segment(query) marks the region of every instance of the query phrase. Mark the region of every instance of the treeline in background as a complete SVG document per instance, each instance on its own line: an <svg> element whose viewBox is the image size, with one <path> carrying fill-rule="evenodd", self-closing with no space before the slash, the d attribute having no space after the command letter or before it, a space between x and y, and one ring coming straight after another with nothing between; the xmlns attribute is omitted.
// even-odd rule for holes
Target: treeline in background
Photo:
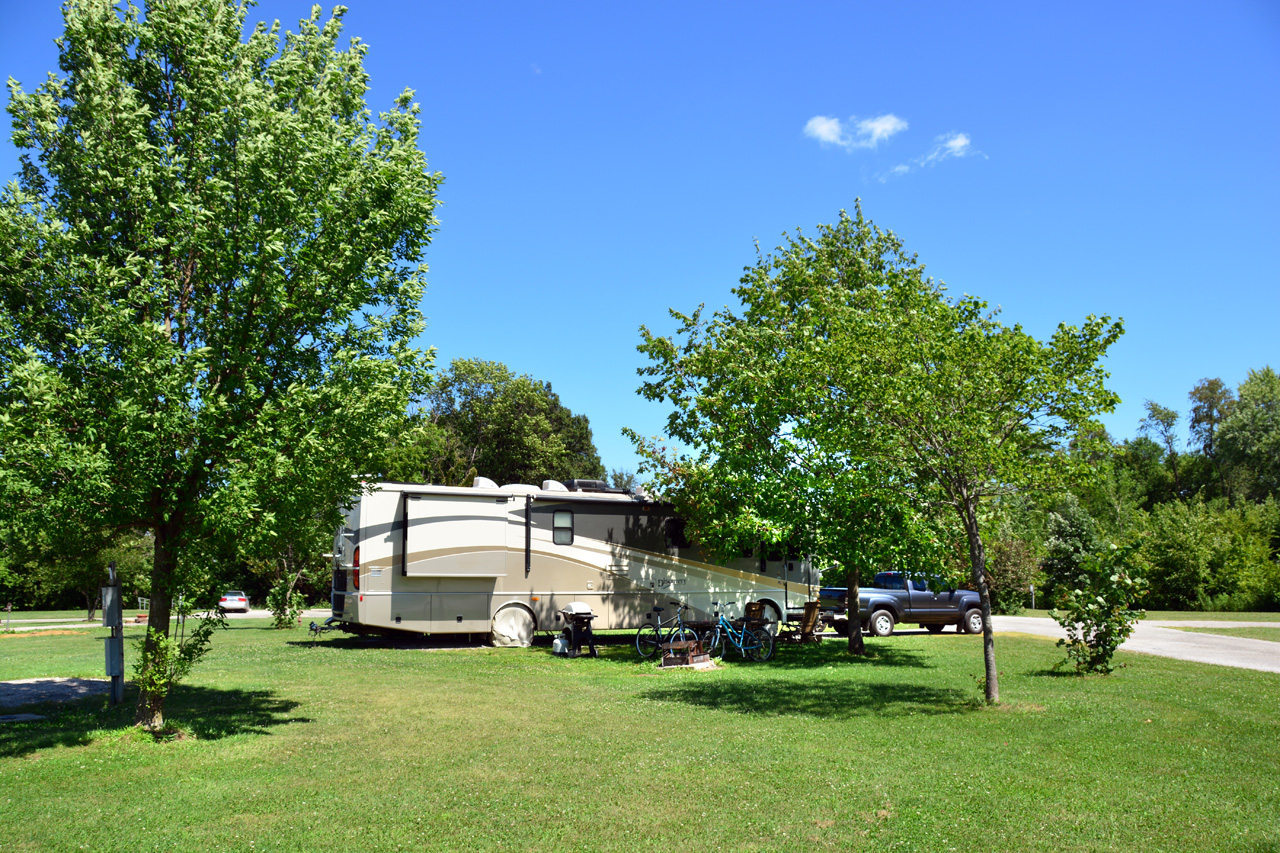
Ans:
<svg viewBox="0 0 1280 853"><path fill-rule="evenodd" d="M1029 604L1034 585L1037 607L1051 606L1060 592L1073 582L1085 557L1113 546L1133 545L1150 588L1141 605L1148 609L1216 611L1280 610L1280 377L1269 366L1252 371L1236 390L1217 379L1203 379L1190 390L1186 407L1180 411L1149 399L1135 438L1110 443L1111 451L1092 460L1096 477L1068 491L1003 502L994 507L987 528L997 531L987 552L994 604L1001 612L1014 612Z"/></svg>

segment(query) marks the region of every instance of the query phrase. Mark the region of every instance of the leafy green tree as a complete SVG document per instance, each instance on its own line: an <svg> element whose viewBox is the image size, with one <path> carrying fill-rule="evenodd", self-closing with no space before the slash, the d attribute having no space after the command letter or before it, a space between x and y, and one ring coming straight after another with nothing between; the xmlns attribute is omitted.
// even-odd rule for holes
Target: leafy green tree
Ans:
<svg viewBox="0 0 1280 853"><path fill-rule="evenodd" d="M434 420L429 413L420 411L406 418L403 426L393 434L377 478L393 482L426 483L451 486L470 485L477 472L459 434L451 428Z"/></svg>
<svg viewBox="0 0 1280 853"><path fill-rule="evenodd" d="M20 560L31 600L55 607L64 604L69 595L84 605L89 620L93 619L100 600L100 589L108 582L108 565L115 561L119 580L126 596L145 594L147 579L150 570L152 546L149 537L131 532L73 531L64 526L54 526L39 535L36 540L14 548L14 555Z"/></svg>
<svg viewBox="0 0 1280 853"><path fill-rule="evenodd" d="M1164 463L1164 452L1160 445L1145 435L1140 435L1135 438L1126 440L1116 448L1113 460L1118 476L1131 482L1140 508L1149 511L1154 505L1176 499L1171 473Z"/></svg>
<svg viewBox="0 0 1280 853"><path fill-rule="evenodd" d="M993 612L1003 614L1015 614L1021 611L1030 593L1030 587L1038 579L1039 565L1030 542L1017 538L997 537L992 539L987 556L987 580Z"/></svg>
<svg viewBox="0 0 1280 853"><path fill-rule="evenodd" d="M431 424L448 433L423 433L444 450L436 455L423 473L459 471L477 473L499 483L539 483L546 479L603 479L606 471L595 448L587 416L573 414L552 390L550 384L512 373L504 364L477 359L457 359L437 377L424 403Z"/></svg>
<svg viewBox="0 0 1280 853"><path fill-rule="evenodd" d="M1094 520L1073 494L1067 493L1060 496L1046 513L1044 535L1044 556L1040 564L1045 576L1044 596L1047 601L1052 601L1078 585L1083 565L1088 558L1099 550L1103 545Z"/></svg>
<svg viewBox="0 0 1280 853"><path fill-rule="evenodd" d="M1178 464L1179 456L1177 449L1177 426L1181 415L1176 411L1160 405L1149 399L1144 402L1147 414L1139 424L1139 434L1153 438L1164 450L1164 458L1172 472L1175 495L1181 497L1183 493Z"/></svg>
<svg viewBox="0 0 1280 853"><path fill-rule="evenodd" d="M1204 378L1188 394L1191 403L1190 418L1190 429L1192 438L1199 446L1201 452L1213 465L1221 492L1229 497L1231 493L1229 480L1225 475L1217 440L1217 430L1234 407L1235 396L1231 389L1219 378Z"/></svg>
<svg viewBox="0 0 1280 853"><path fill-rule="evenodd" d="M638 478L634 471L623 469L611 469L608 481L611 487L631 490L639 486Z"/></svg>
<svg viewBox="0 0 1280 853"><path fill-rule="evenodd" d="M1271 606L1272 579L1275 575L1275 544L1280 510L1274 499L1261 504L1192 501L1160 504L1153 509L1142 530L1140 557L1145 564L1145 576L1149 580L1151 605L1171 609L1216 610L1244 610Z"/></svg>
<svg viewBox="0 0 1280 853"><path fill-rule="evenodd" d="M877 428L869 418L854 413L833 422L828 416L834 382L820 372L839 339L823 325L832 317L809 298L818 289L854 290L877 285L886 269L904 268L910 263L887 236L858 230L844 220L816 241L795 240L772 256L761 256L734 291L743 305L740 314L726 308L704 320L701 307L690 315L670 312L681 323L675 337L659 337L643 327L640 350L650 358L640 391L648 399L671 404L665 432L681 450L628 431L656 488L688 519L690 536L722 559L783 546L810 557L830 580L842 578L855 602L863 573L881 568L940 569L944 548L930 518L901 486L910 474L888 461L871 462L859 456L857 438ZM857 618L850 620L850 651L860 655L865 649Z"/></svg>
<svg viewBox="0 0 1280 853"><path fill-rule="evenodd" d="M366 108L365 45L337 48L343 8L322 24L318 6L294 34L261 25L243 38L247 6L235 2L116 4L102 0L70 0L59 46L62 77L52 76L30 95L12 83L9 109L22 158L19 179L0 200L0 494L18 524L30 529L50 519L88 529L144 528L152 538L151 623L142 656L138 723L160 729L168 688L200 650L180 647L168 636L174 595L186 587L188 601L204 595L187 586L203 576L202 555L241 543L258 550L291 527L326 516L332 529L354 475L369 470L387 442L387 426L429 379L430 356L410 344L421 330L422 256L433 230L438 176L429 172L417 144L418 110L407 91L375 119Z"/></svg>
<svg viewBox="0 0 1280 853"><path fill-rule="evenodd" d="M985 500L1031 491L1055 489L1070 480L1093 474L1087 458L1101 435L1091 418L1114 407L1118 398L1103 386L1107 375L1098 362L1122 331L1121 323L1090 317L1079 327L1061 324L1048 342L1042 343L1018 327L1003 327L980 299L966 296L951 300L940 285L925 277L913 255L911 264L884 276L879 284L845 294L833 288L819 294L833 339L841 343L820 373L839 391L826 413L833 427L854 415L880 427L853 448L860 457L895 461L910 470L916 498L954 513L967 541L972 585L979 591L986 626L984 645L986 699L995 703L999 697L981 511ZM859 213L855 222L843 217L839 227L870 236L880 232Z"/></svg>
<svg viewBox="0 0 1280 853"><path fill-rule="evenodd" d="M1233 464L1247 468L1251 473L1252 484L1251 493L1254 498L1261 499L1269 495L1280 495L1280 376L1268 365L1260 370L1251 370L1237 390L1237 400L1230 413L1222 422L1217 433L1219 447L1227 460Z"/></svg>
<svg viewBox="0 0 1280 853"><path fill-rule="evenodd" d="M1087 452L1094 431L1081 431L1093 415L1115 405L1097 362L1121 332L1120 325L1090 317L1082 328L1061 325L1048 345L998 323L977 298L948 299L896 236L872 225L859 211L807 238L800 234L749 269L735 292L744 305L741 317L720 311L703 335L698 314L684 320L684 345L647 334L641 347L657 364L643 371L655 378L642 389L647 396L676 401L667 434L686 443L703 436L703 468L739 472L746 480L758 454L770 470L788 473L804 458L820 461L805 470L815 486L842 472L856 482L816 492L826 498L847 491L866 504L881 503L901 529L927 530L933 509L946 510L960 524L968 548L971 581L981 595L987 627L984 640L987 699L999 701L980 509L984 499L1058 485L1068 475L1089 469L1065 448L1074 440ZM862 541L890 540L891 524L875 524ZM744 449L745 463L721 462L720 447ZM780 436L771 445L785 453L769 462L775 450L756 444L761 436ZM794 519L806 490L790 489ZM741 422L763 411L758 425ZM681 369L701 359L697 371ZM734 420L735 408L748 413Z"/></svg>

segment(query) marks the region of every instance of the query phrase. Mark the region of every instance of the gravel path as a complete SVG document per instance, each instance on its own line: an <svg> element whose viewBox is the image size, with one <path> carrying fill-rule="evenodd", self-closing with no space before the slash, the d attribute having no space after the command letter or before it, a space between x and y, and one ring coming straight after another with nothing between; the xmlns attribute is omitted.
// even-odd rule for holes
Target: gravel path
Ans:
<svg viewBox="0 0 1280 853"><path fill-rule="evenodd" d="M1148 620L1138 622L1132 635L1120 648L1124 650L1190 661L1269 672L1280 672L1280 642L1181 631L1169 626L1217 628L1259 626L1276 627L1276 622ZM993 616L992 622L995 632L1013 632L1060 638L1066 637L1063 629L1051 619L1043 617Z"/></svg>

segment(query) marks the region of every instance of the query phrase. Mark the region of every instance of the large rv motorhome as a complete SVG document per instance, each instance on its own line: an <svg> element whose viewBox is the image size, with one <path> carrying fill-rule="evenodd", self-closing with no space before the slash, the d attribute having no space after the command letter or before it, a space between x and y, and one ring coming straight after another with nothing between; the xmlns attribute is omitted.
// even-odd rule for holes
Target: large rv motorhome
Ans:
<svg viewBox="0 0 1280 853"><path fill-rule="evenodd" d="M730 617L740 615L749 602L763 602L766 617L777 623L816 597L820 581L807 558L764 553L722 564L710 560L684 536L684 524L668 504L589 480L547 481L540 485L498 485L479 477L471 488L382 483L357 498L336 538L334 553L333 620L346 630L430 633L491 633L495 645L529 645L536 631L558 631L561 610L572 602L585 602L595 613L594 629L636 628L652 617L652 608L678 601L692 608L686 619L712 618L713 601Z"/></svg>

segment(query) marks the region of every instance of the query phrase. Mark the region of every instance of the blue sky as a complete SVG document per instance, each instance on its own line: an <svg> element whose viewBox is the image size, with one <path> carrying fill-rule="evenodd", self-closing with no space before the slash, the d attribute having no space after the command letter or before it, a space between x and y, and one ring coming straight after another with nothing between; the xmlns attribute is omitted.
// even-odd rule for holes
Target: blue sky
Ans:
<svg viewBox="0 0 1280 853"><path fill-rule="evenodd" d="M1271 0L1111 3L403 3L351 0L344 31L368 43L373 110L409 86L422 106L422 148L445 180L424 310L441 365L456 357L484 357L550 382L570 409L589 415L606 466L634 469L636 460L620 429L659 433L666 411L637 397L638 325L670 331L667 308L721 307L754 254L753 239L772 249L784 232L832 221L858 198L877 225L894 230L951 291L978 294L1039 337L1091 313L1124 317L1127 332L1107 360L1123 404L1104 421L1117 438L1133 436L1147 397L1186 413L1188 390L1204 376L1237 385L1251 368L1280 365L1280 5ZM31 90L56 66L57 3L0 0L0 72ZM249 15L294 26L310 5L270 0ZM7 138L0 145L0 175L13 176L17 157Z"/></svg>

